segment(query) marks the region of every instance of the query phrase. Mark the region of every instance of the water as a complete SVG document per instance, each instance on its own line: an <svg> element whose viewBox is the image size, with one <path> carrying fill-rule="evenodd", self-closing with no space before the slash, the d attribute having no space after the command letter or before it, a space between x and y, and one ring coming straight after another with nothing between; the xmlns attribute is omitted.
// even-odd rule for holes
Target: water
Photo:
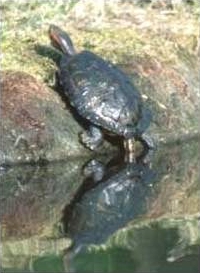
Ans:
<svg viewBox="0 0 200 273"><path fill-rule="evenodd" d="M200 179L200 146L198 141L194 140L189 142L165 146L157 150L150 159L140 160L132 165L123 163L120 155L116 157L104 157L89 159L79 158L47 165L35 166L26 165L0 169L1 178L0 183L1 191L0 198L1 206L0 210L1 222L1 272L124 272L175 272L199 272L199 261L198 257L200 241L199 229Z"/></svg>

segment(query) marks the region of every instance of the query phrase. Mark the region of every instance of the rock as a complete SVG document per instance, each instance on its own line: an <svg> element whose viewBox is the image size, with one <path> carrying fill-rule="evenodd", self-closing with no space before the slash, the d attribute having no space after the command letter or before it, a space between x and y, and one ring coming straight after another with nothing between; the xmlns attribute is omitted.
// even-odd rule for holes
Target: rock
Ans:
<svg viewBox="0 0 200 273"><path fill-rule="evenodd" d="M191 138L200 137L200 117L198 113L200 112L200 95L199 84L200 80L199 69L199 65L196 57L194 54L190 54L185 50L180 48L177 52L178 61L172 64L163 63L157 58L153 58L147 55L145 57L132 59L129 64L123 67L130 75L134 83L138 88L141 91L144 101L152 111L153 119L151 125L145 133L151 135L157 145L165 143L179 142L186 141Z"/></svg>

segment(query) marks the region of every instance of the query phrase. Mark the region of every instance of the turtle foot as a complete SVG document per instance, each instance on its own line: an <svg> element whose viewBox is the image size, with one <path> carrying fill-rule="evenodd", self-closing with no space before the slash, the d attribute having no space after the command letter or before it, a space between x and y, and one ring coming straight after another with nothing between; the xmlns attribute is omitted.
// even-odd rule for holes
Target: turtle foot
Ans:
<svg viewBox="0 0 200 273"><path fill-rule="evenodd" d="M91 150L93 150L91 151L97 150L98 147L102 144L103 140L102 133L100 129L96 127L92 126L91 125L88 131L85 131L80 134L80 140L84 145L85 146Z"/></svg>

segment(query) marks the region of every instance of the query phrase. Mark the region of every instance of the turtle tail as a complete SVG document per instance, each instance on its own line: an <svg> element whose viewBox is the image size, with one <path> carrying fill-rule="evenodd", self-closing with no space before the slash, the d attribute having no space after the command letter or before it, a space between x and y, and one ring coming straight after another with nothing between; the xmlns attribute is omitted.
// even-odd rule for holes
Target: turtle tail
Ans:
<svg viewBox="0 0 200 273"><path fill-rule="evenodd" d="M70 56L74 55L76 53L72 42L68 34L62 30L58 27L54 25L50 25L49 30L49 35L51 42L52 45L57 49L61 51L61 52Z"/></svg>

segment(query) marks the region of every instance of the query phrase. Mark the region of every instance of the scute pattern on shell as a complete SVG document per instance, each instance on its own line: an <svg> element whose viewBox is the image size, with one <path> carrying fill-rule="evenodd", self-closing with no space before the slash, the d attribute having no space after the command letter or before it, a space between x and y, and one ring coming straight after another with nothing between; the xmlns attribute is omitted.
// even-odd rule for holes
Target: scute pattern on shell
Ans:
<svg viewBox="0 0 200 273"><path fill-rule="evenodd" d="M148 127L150 120L149 118L143 118L142 116L145 112L143 108L141 97L139 93L133 85L128 76L120 70L114 65L104 60L100 57L88 51L83 51L80 53L75 55L70 58L63 56L60 66L60 77L65 93L69 98L71 104L75 107L79 114L88 120L92 123L119 135L121 135L127 138L132 137L137 134L141 134L142 132L137 131L137 127L144 128L141 130L145 130ZM147 123L142 126L138 126L141 121Z"/></svg>

